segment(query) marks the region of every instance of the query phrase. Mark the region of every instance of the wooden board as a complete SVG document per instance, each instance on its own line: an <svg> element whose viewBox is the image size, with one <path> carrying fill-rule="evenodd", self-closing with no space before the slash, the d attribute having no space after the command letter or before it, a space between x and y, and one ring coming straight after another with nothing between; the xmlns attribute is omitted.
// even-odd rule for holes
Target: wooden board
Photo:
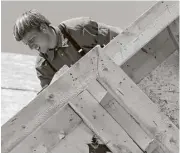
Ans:
<svg viewBox="0 0 180 153"><path fill-rule="evenodd" d="M67 153L90 153L94 150L97 152L98 153L111 153L111 151L97 138L99 146L95 149L94 149L91 146L92 142L92 138L94 135L94 133L82 122L76 129L69 134L68 134L66 138L61 141L50 153L60 153L58 152Z"/></svg>
<svg viewBox="0 0 180 153"><path fill-rule="evenodd" d="M87 88L89 83L94 79L98 78L100 82L115 99L118 103L126 109L126 112L130 113L140 124L144 131L148 134L151 139L155 138L163 144L166 150L175 153L178 149L177 128L173 126L169 127L171 123L168 119L164 124L162 116L159 115L157 109L149 99L135 84L118 66L119 64L122 64L135 54L139 49L153 38L178 16L178 2L158 2L157 4L131 26L124 32L118 36L104 48L96 47L87 54L74 65L62 76L45 90L41 93L26 107L5 124L2 127L2 152L7 153L13 149L39 127L44 123L64 105L73 99ZM117 152L118 148L113 146L114 142L113 141L107 144L114 152ZM139 152L138 147L132 143L131 149L133 148ZM114 137L108 136L107 132L108 139L114 139ZM119 132L120 126L116 129L116 125L115 130ZM118 52L119 48L125 52ZM109 55L107 57L104 52ZM84 120L83 114L81 115ZM94 130L98 129L97 126ZM118 65L115 65L114 62ZM126 137L125 132L124 136Z"/></svg>
<svg viewBox="0 0 180 153"><path fill-rule="evenodd" d="M101 53L103 52L99 52L99 56L101 56L100 60L98 61L104 60L101 62L99 62L99 77L98 77L100 82L113 96L121 105L129 111L130 109L131 114L141 125L141 126L147 133L147 134L153 138L155 137L166 146L169 150L173 152L177 152L178 148L178 135L177 137L178 129L164 116L159 114L159 110L157 108L148 97L145 93L143 93L139 87L128 77L126 73L115 64L107 57L106 57ZM175 143L170 143L172 138L173 139ZM172 125L170 129L169 124Z"/></svg>
<svg viewBox="0 0 180 153"><path fill-rule="evenodd" d="M3 125L1 130L5 132L2 133L2 142L6 142L7 143L2 143L2 151L4 152L8 152L14 148L17 144L30 134L57 111L60 107L62 107L66 101L79 93L79 92L83 91L82 85L76 79L76 82L73 81L72 76L68 74L62 76L62 78L56 81L50 86L45 90L41 92L38 96L19 112L10 120Z"/></svg>
<svg viewBox="0 0 180 153"><path fill-rule="evenodd" d="M59 79L65 72L67 72L68 69L69 71L69 67L66 65L64 65L58 72L57 71L53 77L53 79L52 79L50 84L51 84L55 81Z"/></svg>
<svg viewBox="0 0 180 153"><path fill-rule="evenodd" d="M174 45L175 45L177 50L179 50L179 16L178 19L177 19L174 21L169 25L167 30L168 30L170 36L173 41Z"/></svg>
<svg viewBox="0 0 180 153"><path fill-rule="evenodd" d="M162 63L154 70L148 74L145 78L138 83L138 85L147 96L151 99L153 103L155 103L159 109L159 113L165 114L174 124L175 125L179 128L179 86L178 81L179 83L179 53L180 52L176 51L172 54Z"/></svg>
<svg viewBox="0 0 180 153"><path fill-rule="evenodd" d="M96 80L93 80L89 86L88 87L88 91L100 104L117 122L126 132L133 140L143 151L147 151L149 153L156 149L158 147L158 143L153 139L150 138L147 134L141 127L137 121L136 123L136 121L132 115L127 112L126 111L115 99L110 93L108 93L106 89L102 87L100 83Z"/></svg>
<svg viewBox="0 0 180 153"><path fill-rule="evenodd" d="M122 65L120 65L121 67L136 84L138 83L146 76L151 72L166 59L177 49L176 45L174 45L174 41L173 40L170 36L168 31L167 28L166 28L153 39L139 51L127 61ZM172 24L173 23L169 24L172 25Z"/></svg>
<svg viewBox="0 0 180 153"><path fill-rule="evenodd" d="M118 65L122 65L123 64L134 55L151 40L170 24L173 21L179 16L179 11L178 6L179 8L179 2L177 1L158 1L156 4L141 16L131 25L127 28L112 41L104 48L104 52Z"/></svg>
<svg viewBox="0 0 180 153"><path fill-rule="evenodd" d="M44 123L38 128L15 147L10 153L25 153L23 152L29 153L33 153L31 152L38 153L50 153L51 150L57 145L72 131L82 122L81 118L76 114L75 115L74 111L67 105L65 106L59 110L53 115Z"/></svg>
<svg viewBox="0 0 180 153"><path fill-rule="evenodd" d="M95 134L83 123L81 119L69 106L70 105L67 105L62 108L50 118L36 130L19 144L9 153L25 153L23 152L30 153L55 153L61 151L61 152L72 153L80 153L78 152L87 153L91 153L92 147L92 139ZM98 141L98 147L95 149L97 153L103 153L111 152L106 145L101 142L101 140L99 140L97 136L96 137Z"/></svg>
<svg viewBox="0 0 180 153"><path fill-rule="evenodd" d="M2 142L7 142L2 144L2 152L8 152L13 149L16 145L22 141L28 136L36 129L40 126L60 108L67 102L75 97L87 88L89 83L94 79L103 77L107 78L111 77L109 81L110 85L117 86L124 75L124 72L107 57L99 46L97 46L83 58L81 59L67 71L67 72L44 91L29 105L16 115L13 119L9 121L2 127L3 131L2 136ZM136 97L132 99L125 99L123 100L129 108L132 115L135 115L141 118L140 122L145 123L149 129L157 129L157 131L166 129L169 135L169 130L166 126L160 119L159 115L156 110L157 110L147 96L129 79L130 84L132 84L135 91L131 89L129 84L127 84L128 88L122 89L127 92L131 91L133 95L140 94L139 101ZM147 107L152 114L153 111L154 116L147 116ZM171 132L173 135L173 139L175 139L173 133L177 133L176 129L172 129ZM138 101L137 105L133 105L134 100ZM154 124L154 119L158 125L158 129ZM138 112L139 109L143 109L141 113ZM165 141L165 145L169 147L167 143ZM117 95L112 95L116 98ZM171 139L168 136L167 140ZM25 113L29 111L29 114ZM128 78L127 76L124 77ZM16 131L13 130L16 129Z"/></svg>
<svg viewBox="0 0 180 153"><path fill-rule="evenodd" d="M75 111L83 120L94 133L98 136L99 136L103 143L107 145L113 153L118 153L122 151L126 153L132 152L136 153L140 153L142 152L129 136L127 134L118 124L115 120L113 120L109 114L104 110L102 106L100 106L98 102L91 96L89 92L85 90L74 99L73 101L69 102L70 105Z"/></svg>

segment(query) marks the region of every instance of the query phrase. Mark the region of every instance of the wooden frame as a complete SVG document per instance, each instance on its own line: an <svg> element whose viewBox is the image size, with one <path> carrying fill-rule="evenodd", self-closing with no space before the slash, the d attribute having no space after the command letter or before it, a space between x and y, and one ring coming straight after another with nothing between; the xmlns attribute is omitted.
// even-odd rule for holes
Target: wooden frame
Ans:
<svg viewBox="0 0 180 153"><path fill-rule="evenodd" d="M178 129L166 118L158 113L158 109L156 107L151 101L137 86L119 66L121 65L131 57L142 47L174 20L178 17L177 2L159 2L154 6L139 19L125 32L118 36L103 49L97 46L93 49L62 75L45 90L36 97L29 105L24 108L4 125L2 127L2 152L7 153L11 152L19 146L33 135L36 130L40 128L51 120L57 112L68 104L80 117L78 123L83 119L83 120L101 139L109 147L112 152L119 152L123 148L113 147L118 145L122 145L122 140L117 142L112 133L102 132L99 128L103 127L103 122L99 122L99 125L90 118L93 116L92 112L87 111L87 107L79 108L78 105L84 105L89 107L88 103L78 101L77 98L81 96L87 101L86 97L93 99L95 108L101 112L107 111L106 115L110 123L112 122L112 129L119 129L115 131L124 133L124 138L128 139L130 143L127 145L129 150L133 152L133 147L139 152L147 151L148 152L170 152L174 153L178 152ZM112 107L106 107L109 102L108 98L112 98L118 109L115 113ZM131 121L137 131L139 131L138 136L134 135L131 128L126 128ZM126 125L122 118L118 118L117 114L122 112L119 110L123 110L123 115L129 119ZM148 140L140 142L140 140L146 136ZM99 86L103 92L97 93L100 91L95 88ZM90 86L91 82L95 80L95 86ZM97 116L102 118L101 113ZM122 51L118 52L120 47ZM136 28L140 26L140 30ZM119 56L122 52L123 56ZM133 143L129 140L133 139ZM117 61L118 58L122 60ZM93 91L97 91L94 94ZM153 23L149 21L154 21Z"/></svg>
<svg viewBox="0 0 180 153"><path fill-rule="evenodd" d="M131 25L127 28L112 41L104 48L104 52L118 65L122 65L123 64L134 55L151 40L164 29L172 22L176 19L177 19L179 15L179 11L178 6L179 2L177 1L158 1L155 5L146 12L140 17ZM110 49L111 51L108 50Z"/></svg>
<svg viewBox="0 0 180 153"><path fill-rule="evenodd" d="M37 97L33 103L31 103L14 117L14 119L10 120L2 127L3 132L3 136L2 141L6 141L3 146L3 152L8 152L11 150L24 139L29 136L32 132L40 126L50 117L55 113L63 106L69 102L72 107L74 99L78 95L85 91L93 80L97 78L108 92L113 95L114 98L125 111L133 116L133 120L134 120L139 124L143 131L148 135L150 139L158 139L162 144L161 149L171 152L177 152L178 143L177 145L178 140L177 136L178 130L170 121L166 120L166 123L164 123L155 105L151 101L137 86L117 65L112 62L110 58L106 56L101 48L97 46L82 59L72 66L68 71L45 90ZM16 129L16 131L12 130L15 134L9 135L10 130ZM177 143L169 144L170 139L172 139ZM165 137L161 140L159 140L158 137L165 135ZM38 106L40 102L45 103L40 107ZM84 121L84 118L81 114L80 116ZM129 94L133 96L133 98L130 97ZM171 128L169 128L169 124L171 124ZM137 97L132 95L138 95ZM76 110L74 106L73 109ZM25 113L29 112L30 114ZM142 110L141 112L138 110ZM88 120L87 118L85 122Z"/></svg>

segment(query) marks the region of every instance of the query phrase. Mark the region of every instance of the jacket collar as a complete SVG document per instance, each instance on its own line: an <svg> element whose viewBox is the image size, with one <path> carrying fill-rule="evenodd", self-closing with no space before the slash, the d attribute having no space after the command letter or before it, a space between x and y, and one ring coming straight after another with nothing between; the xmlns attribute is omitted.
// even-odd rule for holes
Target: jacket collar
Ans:
<svg viewBox="0 0 180 153"><path fill-rule="evenodd" d="M49 27L53 28L57 36L57 44L55 48L53 49L49 49L47 53L48 57L51 61L54 59L55 53L56 52L61 48L64 48L69 47L68 43L68 39L64 37L64 36L59 28L55 26L51 26Z"/></svg>
<svg viewBox="0 0 180 153"><path fill-rule="evenodd" d="M59 28L55 26L51 26L54 30L56 33L58 42L57 40L57 44L55 48L64 47L68 47L68 39L64 37L64 36Z"/></svg>

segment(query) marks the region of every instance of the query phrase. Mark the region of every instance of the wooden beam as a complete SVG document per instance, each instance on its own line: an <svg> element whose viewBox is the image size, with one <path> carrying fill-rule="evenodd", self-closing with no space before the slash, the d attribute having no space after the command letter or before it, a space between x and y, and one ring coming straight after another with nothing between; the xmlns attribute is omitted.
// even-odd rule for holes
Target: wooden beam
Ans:
<svg viewBox="0 0 180 153"><path fill-rule="evenodd" d="M169 25L167 29L170 36L173 41L174 45L175 45L177 50L179 50L179 16L177 20L176 18L176 20L172 22L173 23Z"/></svg>
<svg viewBox="0 0 180 153"><path fill-rule="evenodd" d="M66 136L74 130L82 121L82 119L67 105L65 106L59 110L53 115L44 123L32 133L21 142L12 150L11 149L10 153L30 153L35 152L40 153L50 153L50 151L58 145L62 140L66 138Z"/></svg>
<svg viewBox="0 0 180 153"><path fill-rule="evenodd" d="M179 16L179 2L177 1L158 1L156 4L141 16L131 25L127 28L112 41L104 48L104 52L118 65L122 65L123 64L134 55L144 46L158 34L164 29Z"/></svg>
<svg viewBox="0 0 180 153"><path fill-rule="evenodd" d="M52 79L50 84L51 84L57 80L64 74L65 74L65 71L66 73L69 69L70 68L66 65L64 65L58 72L57 71L53 77L53 79Z"/></svg>
<svg viewBox="0 0 180 153"><path fill-rule="evenodd" d="M158 109L155 104L152 103L152 102L146 94L129 78L125 72L114 63L110 60L110 58L104 55L103 51L99 50L99 54L98 52L99 57L98 70L99 74L98 79L102 85L106 88L109 93L111 93L118 103L126 109L126 111L130 113L135 119L135 120L139 122L141 126L152 139L155 138L159 141L164 145L166 146L166 151L167 149L171 152L172 152L176 153L178 149L178 130L175 125L173 125L171 121L166 117L164 115L160 115ZM172 139L174 143L170 143Z"/></svg>
<svg viewBox="0 0 180 153"><path fill-rule="evenodd" d="M166 59L175 51L177 47L175 46L174 42L170 36L168 31L166 27L161 33L160 33L153 39L140 50L133 56L122 65L120 65L121 67L136 84L138 83L146 76L151 72ZM173 24L172 22L170 25Z"/></svg>
<svg viewBox="0 0 180 153"><path fill-rule="evenodd" d="M116 121L112 119L110 115L104 110L102 106L100 106L98 102L91 96L89 92L85 90L74 99L73 100L69 102L69 104L74 110L83 120L92 131L101 139L104 144L106 144L113 153L118 153L123 151L125 153L133 152L142 153L142 152L138 147L127 134L119 125Z"/></svg>
<svg viewBox="0 0 180 153"><path fill-rule="evenodd" d="M83 89L82 85L78 82L78 80L74 81L70 74L68 73L67 73L61 77L45 90L43 91L33 100L25 107L19 112L11 119L2 126L2 142L6 142L2 144L2 152L5 153L10 151L19 143L26 137L30 134L50 117L60 108L66 103L68 99L72 98L81 92ZM52 99L57 99L54 101L50 99Z"/></svg>
<svg viewBox="0 0 180 153"><path fill-rule="evenodd" d="M151 139L147 134L141 127L131 114L127 113L125 109L119 104L111 94L107 92L107 90L100 85L98 81L94 80L89 85L87 90L100 104L117 122L131 138L142 150L148 152L146 153L150 153L154 151L155 149L159 147L158 142L156 142L156 140ZM161 152L163 151L159 151L159 153Z"/></svg>
<svg viewBox="0 0 180 153"><path fill-rule="evenodd" d="M58 145L51 150L51 153L61 153L59 152L66 153L90 153L88 145L89 146L92 142L92 138L94 134L92 130L87 127L87 125L86 125L82 122L77 128L67 135L67 137L61 141ZM102 144L101 145L103 144L98 138L98 144ZM107 153L109 153L108 151Z"/></svg>
<svg viewBox="0 0 180 153"><path fill-rule="evenodd" d="M2 145L2 152L4 153L8 152L14 148L18 144L22 141L46 121L65 104L86 89L93 79L98 78L102 76L110 80L110 85L117 86L125 74L120 68L116 65L103 53L103 49L97 46L82 58L74 65L61 77L40 94L26 107L22 110L4 125L2 127ZM174 141L177 138L173 135L177 135L177 131L173 126L169 129L167 125L163 123L160 117L156 108L146 95L141 91L136 86L132 81L128 81L134 86L135 91L131 89L127 83L128 88L123 89L127 92L126 96L127 99L123 99L124 105L129 108L132 115L136 114L136 119L138 120L137 115L141 118L140 122L145 123L150 130L157 129L156 133L162 130L166 130L168 136L171 135ZM162 143L168 146L170 144L165 144L172 138L168 137ZM133 98L129 97L128 90L130 90L132 94ZM53 97L57 99L55 103L50 99ZM139 98L135 97L136 93L141 95ZM112 96L116 96L116 100L119 102L117 98L117 94ZM153 121L157 122L157 128ZM139 110L143 110L140 114ZM148 115L153 112L153 115ZM170 147L174 145L171 143ZM115 88L114 91L118 91ZM106 74L107 71L109 75ZM108 65L108 67L104 66ZM136 105L133 104L136 103Z"/></svg>
<svg viewBox="0 0 180 153"><path fill-rule="evenodd" d="M89 52L85 57L81 59L74 65L62 76L57 80L55 81L49 86L44 90L33 100L25 107L12 118L5 123L2 127L2 152L7 153L10 151L18 144L22 141L45 122L50 117L56 112L63 106L72 98L72 99L84 90L87 86L90 81L94 78L96 78L97 61L98 57L97 58L96 52ZM99 49L99 47L96 47L91 51ZM51 99L58 99L53 102Z"/></svg>
<svg viewBox="0 0 180 153"><path fill-rule="evenodd" d="M91 81L93 79L99 76L99 63L102 61L99 61L99 48L95 48L81 60L80 60L69 70L61 77L40 94L26 107L22 110L10 120L2 126L2 142L4 142L2 145L2 151L5 153L11 150L42 124L52 115L68 101L77 95L84 90ZM121 60L121 64L128 60L131 57L144 45L166 26L175 19L177 18L178 14L178 2L163 2L161 5L161 1L150 10L152 11L147 12L145 16L141 17L141 20L136 21L129 29L128 27L128 32L124 32L113 41L109 44L103 49L116 63ZM50 103L49 100L52 96L58 99L57 103ZM117 49L119 51L119 47L124 50L128 50L123 52L123 56L120 56L121 51L116 54ZM149 125L153 124L150 121ZM150 21L152 24L148 25ZM119 44L117 46L117 39ZM140 29L136 28L140 26ZM145 29L145 31L142 30ZM115 60L118 59L118 61Z"/></svg>

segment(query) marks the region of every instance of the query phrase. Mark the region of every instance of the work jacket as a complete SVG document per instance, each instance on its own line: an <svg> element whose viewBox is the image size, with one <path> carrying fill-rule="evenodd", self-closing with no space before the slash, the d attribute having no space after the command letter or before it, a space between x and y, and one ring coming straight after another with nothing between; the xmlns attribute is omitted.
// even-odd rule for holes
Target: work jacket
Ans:
<svg viewBox="0 0 180 153"><path fill-rule="evenodd" d="M107 44L115 37L121 32L121 29L112 26L97 22L88 17L78 17L80 18L75 18L67 20L62 22L66 27L66 30L84 51L86 53L89 51L97 45L101 45L102 46ZM54 50L50 49L47 51L46 56L51 65L57 70L58 70L65 65L69 66L69 67L79 60L82 57L78 52L74 46L63 34L59 27L52 26L56 32L56 33L59 37L59 39L57 43L57 47ZM41 86L42 87L49 85L55 73L55 72L45 59L40 53L37 57L36 64L35 69L36 67L37 77L39 78Z"/></svg>

